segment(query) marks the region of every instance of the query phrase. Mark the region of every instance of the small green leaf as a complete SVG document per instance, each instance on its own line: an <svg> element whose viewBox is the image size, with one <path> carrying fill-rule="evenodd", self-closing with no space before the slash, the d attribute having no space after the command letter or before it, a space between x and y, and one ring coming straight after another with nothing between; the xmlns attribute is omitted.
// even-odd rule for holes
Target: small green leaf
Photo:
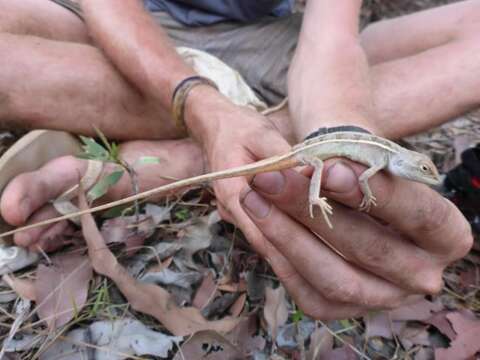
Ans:
<svg viewBox="0 0 480 360"><path fill-rule="evenodd" d="M184 208L181 209L175 212L175 217L181 221L184 221L188 219L189 213L188 209Z"/></svg>
<svg viewBox="0 0 480 360"><path fill-rule="evenodd" d="M294 323L297 323L303 320L304 316L304 313L299 309L297 309L292 315L292 319Z"/></svg>
<svg viewBox="0 0 480 360"><path fill-rule="evenodd" d="M82 147L84 152L81 156L89 159L102 161L106 161L110 158L108 150L101 145L96 142L93 138L83 137L85 136L79 136L84 144Z"/></svg>
<svg viewBox="0 0 480 360"><path fill-rule="evenodd" d="M345 320L341 320L339 321L342 326L344 329L348 328L352 326L349 320L347 319L343 319Z"/></svg>
<svg viewBox="0 0 480 360"><path fill-rule="evenodd" d="M124 173L123 169L113 172L106 176L100 179L95 185L88 193L88 199L93 201L101 197L107 193L110 187L116 184L120 180Z"/></svg>

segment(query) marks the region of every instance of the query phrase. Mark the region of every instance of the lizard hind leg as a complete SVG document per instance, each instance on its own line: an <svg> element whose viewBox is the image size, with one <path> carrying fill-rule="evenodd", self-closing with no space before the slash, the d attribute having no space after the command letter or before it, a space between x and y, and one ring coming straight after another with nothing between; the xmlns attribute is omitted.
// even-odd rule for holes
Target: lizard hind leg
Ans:
<svg viewBox="0 0 480 360"><path fill-rule="evenodd" d="M333 228L332 224L328 216L333 214L331 205L328 203L326 198L320 196L321 182L322 173L324 164L322 160L317 158L308 158L306 159L302 159L302 162L311 166L314 167L314 172L310 181L309 194L309 213L311 218L315 217L313 212L314 206L318 206L320 209L327 225L331 228Z"/></svg>

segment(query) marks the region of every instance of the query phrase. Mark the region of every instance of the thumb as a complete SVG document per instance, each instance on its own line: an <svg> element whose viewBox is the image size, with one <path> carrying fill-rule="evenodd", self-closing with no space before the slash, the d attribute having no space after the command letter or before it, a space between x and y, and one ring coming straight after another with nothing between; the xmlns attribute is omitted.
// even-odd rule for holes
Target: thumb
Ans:
<svg viewBox="0 0 480 360"><path fill-rule="evenodd" d="M328 197L334 200L350 207L358 207L363 195L360 189L358 181L358 177L365 169L363 166L342 160L334 160L326 162L323 174L322 189Z"/></svg>

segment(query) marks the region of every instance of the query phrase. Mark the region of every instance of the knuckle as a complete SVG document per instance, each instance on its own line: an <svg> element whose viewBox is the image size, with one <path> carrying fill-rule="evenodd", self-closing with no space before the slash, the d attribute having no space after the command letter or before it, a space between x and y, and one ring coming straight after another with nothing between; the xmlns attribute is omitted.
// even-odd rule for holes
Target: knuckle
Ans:
<svg viewBox="0 0 480 360"><path fill-rule="evenodd" d="M442 275L443 271L439 270L433 270L429 269L429 270L420 271L412 280L412 289L414 292L429 295L436 295L442 290L443 286L443 282Z"/></svg>
<svg viewBox="0 0 480 360"><path fill-rule="evenodd" d="M452 217L452 210L448 202L444 201L437 201L440 199L436 197L430 197L421 202L422 206L419 206L414 213L414 218L417 225L417 230L422 233L428 234L437 232L449 223L448 220L451 215Z"/></svg>
<svg viewBox="0 0 480 360"><path fill-rule="evenodd" d="M457 235L453 238L455 238L455 247L451 254L451 261L459 259L463 257L469 253L474 243L474 239L472 230L471 226L466 219L465 220L462 215L462 220L457 229Z"/></svg>

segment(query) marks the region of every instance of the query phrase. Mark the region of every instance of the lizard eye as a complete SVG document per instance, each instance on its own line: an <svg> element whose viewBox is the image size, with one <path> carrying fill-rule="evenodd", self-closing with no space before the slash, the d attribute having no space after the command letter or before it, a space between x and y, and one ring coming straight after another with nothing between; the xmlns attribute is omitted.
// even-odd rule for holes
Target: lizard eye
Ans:
<svg viewBox="0 0 480 360"><path fill-rule="evenodd" d="M423 172L427 172L429 171L429 167L426 165L421 165L421 169Z"/></svg>

